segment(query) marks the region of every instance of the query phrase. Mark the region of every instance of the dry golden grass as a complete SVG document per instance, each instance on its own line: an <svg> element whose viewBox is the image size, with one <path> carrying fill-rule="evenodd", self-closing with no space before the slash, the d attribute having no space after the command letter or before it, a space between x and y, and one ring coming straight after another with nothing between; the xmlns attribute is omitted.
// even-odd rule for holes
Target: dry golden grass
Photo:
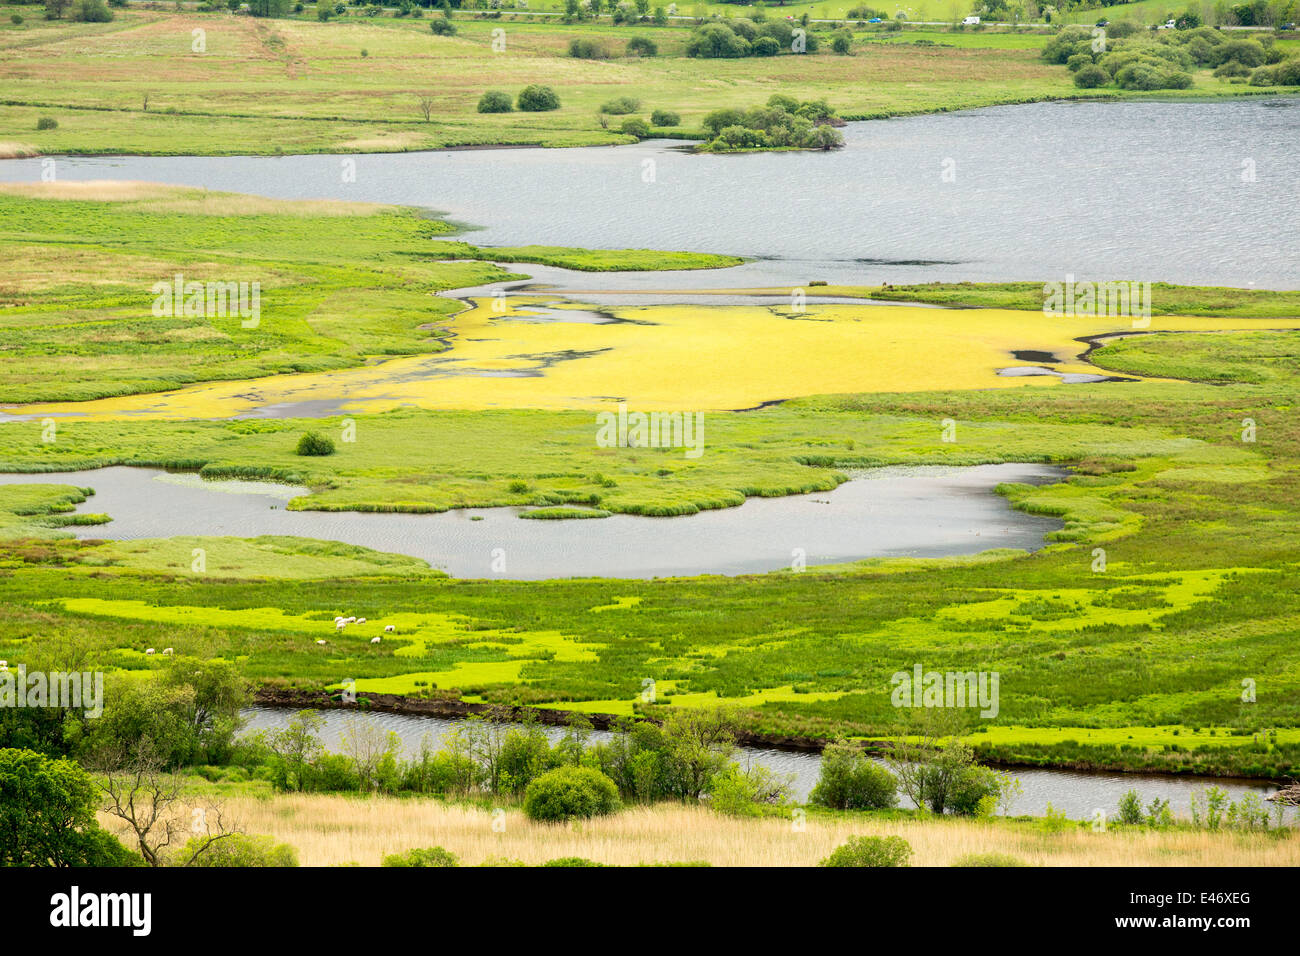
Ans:
<svg viewBox="0 0 1300 956"><path fill-rule="evenodd" d="M610 817L572 826L534 824L516 809L505 810L504 827L495 833L490 812L430 799L363 798L321 795L280 795L273 798L239 797L224 801L224 814L247 832L271 835L295 847L304 867L344 864L378 865L385 855L418 847L441 846L457 854L463 865L476 865L494 857L536 863L573 855L611 864L704 861L720 866L812 866L853 835L901 835L914 847L914 866L947 866L966 853L1005 853L1040 866L1300 866L1300 843L1293 834L1286 838L1194 831L1095 833L1082 828L1049 835L1028 824L962 820L886 821L809 818L800 833L787 818L733 819L702 808L669 804L631 808Z"/></svg>
<svg viewBox="0 0 1300 956"><path fill-rule="evenodd" d="M0 142L0 159L28 158L38 156L40 151L35 147L28 144L13 142Z"/></svg>
<svg viewBox="0 0 1300 956"><path fill-rule="evenodd" d="M92 180L79 182L69 181L0 183L0 192L29 198L137 203L137 210L148 212L224 216L281 215L307 217L372 215L394 207L384 204L328 200L285 200L136 181L111 181Z"/></svg>

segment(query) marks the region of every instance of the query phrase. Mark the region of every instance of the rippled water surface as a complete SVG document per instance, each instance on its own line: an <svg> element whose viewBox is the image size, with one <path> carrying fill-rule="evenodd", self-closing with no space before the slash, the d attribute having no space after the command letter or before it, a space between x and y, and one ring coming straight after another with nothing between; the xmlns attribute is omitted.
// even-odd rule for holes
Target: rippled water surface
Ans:
<svg viewBox="0 0 1300 956"><path fill-rule="evenodd" d="M1044 103L849 124L842 151L691 156L662 141L623 147L500 150L368 155L358 158L356 182L344 183L339 156L78 158L58 160L59 178L149 180L293 198L339 198L421 205L485 228L471 237L479 244L551 244L598 248L653 248L731 253L768 259L723 274L727 285L800 285L814 279L861 283L969 280L1132 278L1195 284L1300 289L1300 153L1300 98L1261 97L1241 100L1102 103ZM0 162L0 180L38 180L40 159ZM654 160L654 183L642 182L643 161ZM946 160L953 162L955 181L940 178Z"/></svg>

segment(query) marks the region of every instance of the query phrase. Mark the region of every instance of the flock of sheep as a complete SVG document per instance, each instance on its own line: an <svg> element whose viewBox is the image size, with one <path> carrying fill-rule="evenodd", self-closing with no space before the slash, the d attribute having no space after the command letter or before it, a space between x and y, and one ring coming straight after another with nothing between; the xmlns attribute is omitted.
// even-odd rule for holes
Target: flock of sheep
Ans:
<svg viewBox="0 0 1300 956"><path fill-rule="evenodd" d="M360 618L353 616L348 617L338 616L334 620L336 630L342 632L349 624L363 624L367 623L367 619L363 617ZM396 629L392 624L384 626L384 633L395 633ZM374 636L370 641L371 644L377 644L381 643L381 636ZM316 645L325 645L329 642L323 639L317 639Z"/></svg>

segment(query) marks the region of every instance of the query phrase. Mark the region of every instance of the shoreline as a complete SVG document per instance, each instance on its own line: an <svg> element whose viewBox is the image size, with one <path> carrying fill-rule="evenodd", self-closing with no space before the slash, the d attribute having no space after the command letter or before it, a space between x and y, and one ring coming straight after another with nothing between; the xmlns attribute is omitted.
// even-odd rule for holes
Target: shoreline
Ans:
<svg viewBox="0 0 1300 956"><path fill-rule="evenodd" d="M533 717L540 723L552 726L564 726L575 713L588 719L596 730L609 731L626 716L514 705L481 703L448 698L414 698L401 695L358 692L358 698L367 701L366 705L345 703L336 693L260 687L254 691L253 705L294 710L310 709L355 710L365 713L375 711L407 716L460 720L475 716L488 716L511 722L523 722L525 715ZM975 747L978 761L990 767L1078 773L1113 774L1172 779L1192 777L1282 785L1278 779L1229 773L1201 774L1149 768L1142 769L1077 762L1052 763L986 758ZM818 755L830 741L824 738L784 735L743 729L738 733L736 742L739 747ZM860 741L868 753L879 754L889 748L885 742Z"/></svg>

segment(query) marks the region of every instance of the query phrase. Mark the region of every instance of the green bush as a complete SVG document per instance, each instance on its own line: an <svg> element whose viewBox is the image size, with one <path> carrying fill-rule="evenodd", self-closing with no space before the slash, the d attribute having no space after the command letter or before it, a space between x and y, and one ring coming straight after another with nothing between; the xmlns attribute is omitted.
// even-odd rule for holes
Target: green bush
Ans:
<svg viewBox="0 0 1300 956"><path fill-rule="evenodd" d="M873 836L869 837L852 837L817 864L822 867L909 867L913 850L904 838L897 836L882 837Z"/></svg>
<svg viewBox="0 0 1300 956"><path fill-rule="evenodd" d="M572 58L595 59L605 59L609 58L609 52L603 44L588 38L574 38L569 41L568 54Z"/></svg>
<svg viewBox="0 0 1300 956"><path fill-rule="evenodd" d="M841 810L870 810L894 807L898 804L897 781L888 769L868 759L856 745L841 742L827 745L823 751L819 779L810 796L810 803Z"/></svg>
<svg viewBox="0 0 1300 956"><path fill-rule="evenodd" d="M14 25L21 25L24 21L22 16L16 13L12 13L10 17L11 21Z"/></svg>
<svg viewBox="0 0 1300 956"><path fill-rule="evenodd" d="M541 865L545 867L586 868L603 867L609 866L608 865L580 857L564 857L550 860Z"/></svg>
<svg viewBox="0 0 1300 956"><path fill-rule="evenodd" d="M624 121L620 127L620 132L627 135L632 135L640 139L646 138L650 132L650 128L644 119L636 118L631 118Z"/></svg>
<svg viewBox="0 0 1300 956"><path fill-rule="evenodd" d="M836 54L845 55L849 55L852 50L853 33L847 29L843 29L836 32L832 39L831 48Z"/></svg>
<svg viewBox="0 0 1300 956"><path fill-rule="evenodd" d="M394 854L383 857L382 867L407 868L426 868L439 867L444 868L455 867L459 866L459 859L455 854L439 846L428 848L415 848L404 854Z"/></svg>
<svg viewBox="0 0 1300 956"><path fill-rule="evenodd" d="M965 854L954 860L951 866L956 867L1024 867L1030 865L1013 855L993 852L994 853L975 853Z"/></svg>
<svg viewBox="0 0 1300 956"><path fill-rule="evenodd" d="M656 56L658 52L658 45L652 40L645 37L634 37L627 42L626 49L626 54L631 55L646 56L651 57Z"/></svg>
<svg viewBox="0 0 1300 956"><path fill-rule="evenodd" d="M706 58L731 58L747 56L750 52L750 43L737 34L729 27L720 23L711 23L698 28L692 34L687 43L685 50L687 56Z"/></svg>
<svg viewBox="0 0 1300 956"><path fill-rule="evenodd" d="M524 88L518 96L516 105L519 110L533 112L552 111L560 108L560 100L554 90L547 86L534 84Z"/></svg>
<svg viewBox="0 0 1300 956"><path fill-rule="evenodd" d="M680 115L675 112L661 109L657 109L652 112L651 117L651 125L659 127L675 127L680 125L681 120Z"/></svg>
<svg viewBox="0 0 1300 956"><path fill-rule="evenodd" d="M777 55L780 51L781 47L778 41L769 36L764 36L756 39L750 50L754 55L766 57Z"/></svg>
<svg viewBox="0 0 1300 956"><path fill-rule="evenodd" d="M436 35L445 36L450 36L455 35L457 31L454 23L445 17L436 17L430 20L431 31Z"/></svg>
<svg viewBox="0 0 1300 956"><path fill-rule="evenodd" d="M36 129L42 131L56 129L59 123L53 117L43 116L37 120Z"/></svg>
<svg viewBox="0 0 1300 956"><path fill-rule="evenodd" d="M638 112L641 107L641 101L635 98L623 96L608 101L601 106L600 111L612 115L624 115Z"/></svg>
<svg viewBox="0 0 1300 956"><path fill-rule="evenodd" d="M211 842L205 837L194 837L178 852L176 865L201 868L298 867L297 852L288 844L277 843L269 836L236 833Z"/></svg>
<svg viewBox="0 0 1300 956"><path fill-rule="evenodd" d="M531 820L547 822L559 822L575 818L586 818L607 814L617 809L619 804L617 787L611 779L599 771L589 767L565 766L547 772L529 783L525 792L524 811Z"/></svg>
<svg viewBox="0 0 1300 956"><path fill-rule="evenodd" d="M478 102L477 109L478 113L507 113L513 111L513 104L510 95L502 91L488 91L481 96Z"/></svg>
<svg viewBox="0 0 1300 956"><path fill-rule="evenodd" d="M1135 825L1141 824L1144 819L1143 808L1137 790L1129 789L1121 798L1118 804L1118 812L1120 821L1126 824Z"/></svg>
<svg viewBox="0 0 1300 956"><path fill-rule="evenodd" d="M89 22L102 23L112 21L115 16L103 0L77 0L72 9L71 20L78 22Z"/></svg>
<svg viewBox="0 0 1300 956"><path fill-rule="evenodd" d="M1090 64L1082 67L1075 73L1074 80L1076 87L1087 89L1102 87L1108 83L1110 78L1104 70L1094 64Z"/></svg>
<svg viewBox="0 0 1300 956"><path fill-rule="evenodd" d="M296 447L296 454L303 456L327 456L333 454L335 450L335 446L332 440L315 432L306 432L300 438Z"/></svg>

